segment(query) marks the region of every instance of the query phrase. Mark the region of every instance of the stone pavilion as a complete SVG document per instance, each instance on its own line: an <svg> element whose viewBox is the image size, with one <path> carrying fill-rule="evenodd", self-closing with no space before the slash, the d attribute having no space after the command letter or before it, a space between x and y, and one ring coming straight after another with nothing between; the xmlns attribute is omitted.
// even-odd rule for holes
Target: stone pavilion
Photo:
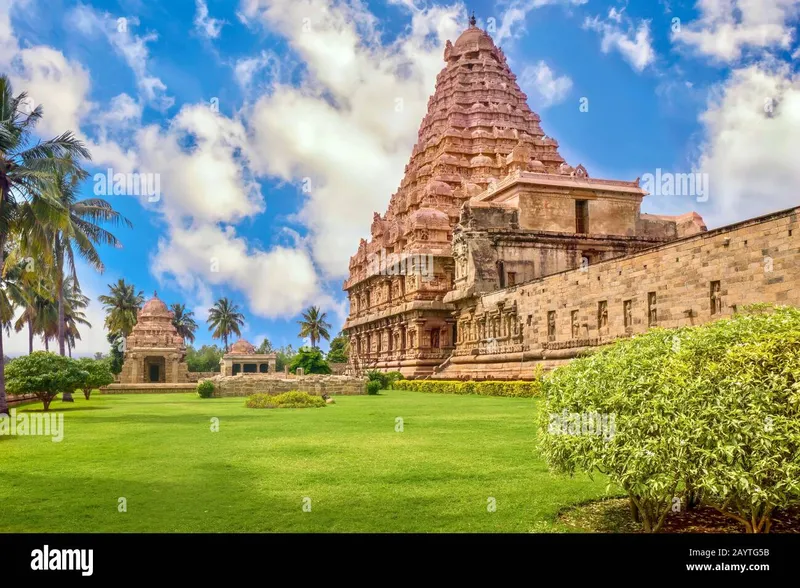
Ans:
<svg viewBox="0 0 800 588"><path fill-rule="evenodd" d="M221 376L230 376L240 374L259 374L274 373L276 370L277 353L257 354L255 347L246 340L240 339L232 345L229 351L220 359Z"/></svg>

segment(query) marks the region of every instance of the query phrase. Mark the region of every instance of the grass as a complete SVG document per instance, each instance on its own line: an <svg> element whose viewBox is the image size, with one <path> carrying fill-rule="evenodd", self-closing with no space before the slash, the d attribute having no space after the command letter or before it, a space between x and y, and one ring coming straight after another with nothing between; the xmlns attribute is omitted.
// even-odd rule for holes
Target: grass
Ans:
<svg viewBox="0 0 800 588"><path fill-rule="evenodd" d="M0 438L0 532L558 532L574 530L558 521L558 512L573 505L606 496L604 478L560 478L549 473L536 451L536 400L526 399L439 395L387 390L377 396L336 397L336 403L317 410L257 410L245 408L245 398L201 399L191 394L139 395L93 395L89 402L76 394L73 406L54 401L51 409L64 412L65 439L58 444L45 437ZM41 410L41 403L18 408L18 412ZM127 512L118 512L119 498L127 499ZM219 418L219 432L211 432L212 418ZM496 512L487 511L490 496L496 500ZM403 432L395 432L397 416L403 419ZM302 510L305 497L310 498L311 512Z"/></svg>

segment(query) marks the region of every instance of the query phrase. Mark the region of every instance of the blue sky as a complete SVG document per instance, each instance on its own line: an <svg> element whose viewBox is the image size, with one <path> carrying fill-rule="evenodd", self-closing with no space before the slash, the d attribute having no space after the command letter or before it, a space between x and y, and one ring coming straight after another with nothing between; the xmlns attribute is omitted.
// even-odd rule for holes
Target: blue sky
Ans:
<svg viewBox="0 0 800 588"><path fill-rule="evenodd" d="M300 344L296 322L300 311L311 304L322 306L337 332L348 309L341 284L360 237L368 237L373 211L383 212L399 183L442 60L445 39L454 40L466 26L469 9L502 47L545 132L559 141L561 153L572 166L582 163L593 177L631 180L659 169L672 173L701 172L711 179L708 198L652 195L644 200L643 211L671 215L697 210L711 228L796 204L800 173L795 162L800 145L800 90L796 28L800 0L605 1L601 0L476 0L472 2L285 0L90 0L0 0L0 70L10 74L17 92L25 89L46 114L39 131L44 138L71 128L85 140L93 152L92 173L154 173L161 183L158 200L135 194L106 196L135 226L116 230L124 248L101 251L107 267L102 276L81 265L78 277L93 302L79 355L107 349L97 296L120 276L168 302L186 302L201 323L197 344L212 342L204 324L212 300L226 295L239 304L247 319L244 337L257 344L266 336L276 345ZM6 347L11 355L26 350L25 333L12 336ZM96 182L88 181L83 194L92 196Z"/></svg>

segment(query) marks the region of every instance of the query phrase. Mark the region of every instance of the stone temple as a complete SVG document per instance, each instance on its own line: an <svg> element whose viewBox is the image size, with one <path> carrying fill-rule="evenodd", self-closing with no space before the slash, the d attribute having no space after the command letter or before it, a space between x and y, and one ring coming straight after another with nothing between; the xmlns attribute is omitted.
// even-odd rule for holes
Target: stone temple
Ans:
<svg viewBox="0 0 800 588"><path fill-rule="evenodd" d="M185 360L186 350L184 341L172 323L173 314L155 293L138 312L137 322L125 343L124 362L120 377L120 384L171 384L186 383L188 368Z"/></svg>
<svg viewBox="0 0 800 588"><path fill-rule="evenodd" d="M593 347L658 326L672 327L713 320L752 302L800 303L800 288L795 287L798 250L782 241L791 238L798 211L791 210L708 232L700 215L691 212L675 217L640 213L640 206L647 193L636 179L630 181L593 178L582 165L570 166L559 154L557 141L543 133L538 115L530 110L502 51L473 22L454 43L447 42L441 71L398 190L390 198L387 212L374 215L370 241L362 240L350 263L350 276L344 283L351 311L344 327L351 340L350 372L361 373L367 369L398 370L408 377L475 378L531 378L535 364L551 367Z"/></svg>

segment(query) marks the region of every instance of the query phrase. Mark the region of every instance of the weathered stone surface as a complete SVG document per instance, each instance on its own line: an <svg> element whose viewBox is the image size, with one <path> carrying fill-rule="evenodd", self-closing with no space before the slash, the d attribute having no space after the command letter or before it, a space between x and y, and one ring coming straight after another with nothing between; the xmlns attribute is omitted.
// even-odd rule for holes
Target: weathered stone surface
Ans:
<svg viewBox="0 0 800 588"><path fill-rule="evenodd" d="M558 142L543 133L539 116L530 110L504 55L487 33L471 25L453 44L448 41L444 55L446 66L440 73L401 183L383 216L375 212L369 241L362 239L350 263L350 276L343 285L349 296L350 314L344 326L351 340L348 373L362 373L367 369L398 370L408 377L427 376L446 367L455 350L458 333L453 315L460 299L559 272L634 253L658 244L705 230L702 219L694 213L677 217L639 214L645 191L635 182L591 178L583 166L570 167L558 153Z"/></svg>
<svg viewBox="0 0 800 588"><path fill-rule="evenodd" d="M357 395L366 394L366 378L361 378L345 376L323 375L291 376L287 378L283 375L240 374L235 376L217 376L207 379L215 384L214 397L247 396L258 393L278 394L291 391L300 391L319 396L325 394L332 395Z"/></svg>
<svg viewBox="0 0 800 588"><path fill-rule="evenodd" d="M154 292L154 297L145 303L138 313L137 323L125 341L124 364L118 380L123 384L164 383L186 383L188 370L185 360L186 351L184 341L172 324L173 314ZM151 379L152 374L156 379Z"/></svg>
<svg viewBox="0 0 800 588"><path fill-rule="evenodd" d="M488 291L457 300L458 338L454 357L433 376L439 378L531 378L536 364L549 368L565 362L582 352L621 338L645 332L652 326L671 328L698 324L727 317L748 304L765 303L800 306L800 208L795 208L682 239L625 257L536 279L511 287Z"/></svg>

